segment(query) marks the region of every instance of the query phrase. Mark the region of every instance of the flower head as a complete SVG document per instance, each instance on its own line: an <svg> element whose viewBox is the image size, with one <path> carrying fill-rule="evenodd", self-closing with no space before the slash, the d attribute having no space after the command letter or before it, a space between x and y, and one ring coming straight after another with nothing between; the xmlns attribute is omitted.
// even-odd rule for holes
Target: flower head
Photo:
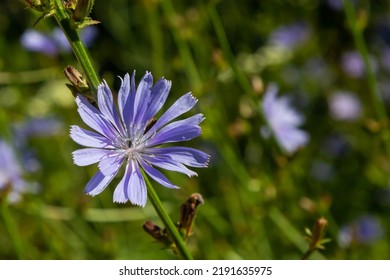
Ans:
<svg viewBox="0 0 390 280"><path fill-rule="evenodd" d="M108 85L104 82L98 87L97 100L97 108L90 104L87 99L80 95L76 97L79 113L84 122L95 131L86 130L77 126L72 126L70 135L73 140L79 144L88 147L72 152L75 164L82 166L98 163L99 170L88 183L84 190L88 194L94 196L102 192L116 175L123 164L125 164L124 176L116 187L113 197L114 202L124 203L128 201L136 205L145 206L147 198L146 184L141 169L156 182L168 188L177 188L155 167L178 172L191 176L197 174L186 167L207 167L209 157L206 153L192 148L175 146L161 147L162 144L191 140L201 134L201 129L199 125L204 119L203 114L197 114L184 120L172 121L189 110L198 102L190 92L181 97L166 111L156 121L155 116L165 103L171 87L171 82L162 78L153 85L153 76L147 72L136 89L135 82L135 74L130 78L128 74L125 75L118 93L118 111L114 103L113 96Z"/></svg>
<svg viewBox="0 0 390 280"><path fill-rule="evenodd" d="M269 127L263 127L261 131L264 137L269 137L269 133L273 133L278 143L286 152L291 153L295 151L300 147L305 145L309 140L309 135L304 131L296 127L303 123L303 117L291 108L289 101L286 97L277 98L277 87L275 84L271 84L267 89L262 105L262 109Z"/></svg>

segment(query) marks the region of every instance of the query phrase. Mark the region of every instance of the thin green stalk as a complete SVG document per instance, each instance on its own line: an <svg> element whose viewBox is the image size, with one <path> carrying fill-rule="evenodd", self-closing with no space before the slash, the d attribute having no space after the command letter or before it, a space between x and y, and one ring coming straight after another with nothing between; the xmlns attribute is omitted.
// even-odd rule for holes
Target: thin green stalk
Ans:
<svg viewBox="0 0 390 280"><path fill-rule="evenodd" d="M95 71L86 49L81 41L79 36L76 30L71 26L71 22L60 0L55 0L55 11L54 16L57 22L62 30L66 36L72 48L75 55L82 67L84 71L86 77L94 94L96 94L98 86L100 82L98 77Z"/></svg>
<svg viewBox="0 0 390 280"><path fill-rule="evenodd" d="M387 122L388 117L386 111L385 106L382 100L379 88L370 60L367 45L364 39L362 29L359 24L354 7L350 0L344 0L343 2L348 22L357 48L363 60L365 67L367 76L367 80L370 90L375 112L378 118L382 125ZM390 141L389 130L385 127L381 132L382 139L384 143L387 154L390 155Z"/></svg>
<svg viewBox="0 0 390 280"><path fill-rule="evenodd" d="M272 222L279 228L281 233L284 234L287 239L292 243L304 254L302 258L307 258L314 253L314 259L326 259L320 252L316 251L308 252L307 248L308 244L304 238L302 233L297 230L293 224L291 224L281 211L275 207L271 207L268 212L268 215Z"/></svg>
<svg viewBox="0 0 390 280"><path fill-rule="evenodd" d="M22 242L21 238L11 214L9 210L9 206L6 198L3 198L3 201L1 201L1 212L4 222L6 228L9 234L11 241L11 242L14 247L16 254L19 259L23 259L23 249Z"/></svg>
<svg viewBox="0 0 390 280"><path fill-rule="evenodd" d="M202 82L194 60L192 58L191 51L187 44L185 43L180 34L177 23L175 23L175 13L173 3L169 0L164 0L166 1L161 1L161 5L164 13L168 19L173 37L178 49L181 58L185 66L185 70L190 78L191 87L196 90L202 88Z"/></svg>
<svg viewBox="0 0 390 280"><path fill-rule="evenodd" d="M170 236L175 244L178 251L182 258L188 260L192 260L193 258L187 246L167 213L160 200L158 196L150 182L147 176L143 173L145 180L147 186L148 196L158 215L164 224Z"/></svg>
<svg viewBox="0 0 390 280"><path fill-rule="evenodd" d="M236 62L234 55L232 51L222 23L220 17L216 8L214 4L209 4L208 9L209 15L213 25L219 42L221 46L222 50L232 69L238 82L244 91L247 93L253 92L250 83L240 69Z"/></svg>

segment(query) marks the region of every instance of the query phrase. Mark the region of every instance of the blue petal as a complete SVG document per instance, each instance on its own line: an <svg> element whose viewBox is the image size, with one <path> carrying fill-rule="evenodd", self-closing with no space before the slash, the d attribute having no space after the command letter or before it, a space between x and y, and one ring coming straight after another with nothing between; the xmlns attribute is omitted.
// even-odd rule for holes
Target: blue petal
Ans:
<svg viewBox="0 0 390 280"><path fill-rule="evenodd" d="M148 121L155 116L155 115L162 107L165 103L170 91L171 87L171 81L169 81L163 78L160 78L152 88L151 90L151 94L150 103L149 101L147 112L144 118L144 121Z"/></svg>
<svg viewBox="0 0 390 280"><path fill-rule="evenodd" d="M117 110L114 104L112 92L111 91L107 84L105 82L100 85L99 84L97 96L98 96L98 105L100 110L103 114L111 123L117 130L117 131L121 133L121 135L126 136L126 134L118 115Z"/></svg>
<svg viewBox="0 0 390 280"><path fill-rule="evenodd" d="M150 177L158 183L166 187L175 189L180 188L177 186L172 184L166 177L166 176L161 173L161 172L154 168L143 160L142 159L138 161L141 165L141 166Z"/></svg>
<svg viewBox="0 0 390 280"><path fill-rule="evenodd" d="M154 134L156 131L169 122L179 116L185 113L191 109L197 103L197 99L190 93L187 93L178 99L162 116L158 119L156 123L145 135L147 138Z"/></svg>
<svg viewBox="0 0 390 280"><path fill-rule="evenodd" d="M110 175L113 173L117 173L119 169L122 165L125 159L125 157L122 152L114 151L110 151L110 153L105 155L105 157L101 159L98 166L102 174L106 176Z"/></svg>
<svg viewBox="0 0 390 280"><path fill-rule="evenodd" d="M153 85L153 78L150 72L147 72L142 79L139 84L137 88L134 107L135 117L133 120L137 130L142 129L142 133L147 121L143 119L146 113L150 99L151 95L151 89Z"/></svg>
<svg viewBox="0 0 390 280"><path fill-rule="evenodd" d="M201 134L201 128L198 126L188 125L183 126L169 128L167 129L163 128L147 143L147 147L150 147L158 145L165 143L168 143L182 141L187 141L192 139L195 138Z"/></svg>
<svg viewBox="0 0 390 280"><path fill-rule="evenodd" d="M114 147L111 140L97 133L81 128L78 126L71 126L70 135L70 136L75 142L79 144L87 147L98 148L114 148Z"/></svg>
<svg viewBox="0 0 390 280"><path fill-rule="evenodd" d="M276 140L285 151L289 153L293 153L294 152L299 148L305 145L309 141L309 137L308 133L304 131L297 128L291 127L286 127L286 128L275 131Z"/></svg>
<svg viewBox="0 0 390 280"><path fill-rule="evenodd" d="M124 176L116 188L114 192L114 202L125 203L128 199L133 205L138 205L143 207L146 205L147 197L147 192L145 182L143 177L140 171L139 167L135 161L129 161L126 167L126 170Z"/></svg>
<svg viewBox="0 0 390 280"><path fill-rule="evenodd" d="M93 129L110 139L115 139L120 137L119 133L115 130L108 120L93 106L91 105L85 97L79 95L75 98L78 106L78 111L81 117L86 124Z"/></svg>
<svg viewBox="0 0 390 280"><path fill-rule="evenodd" d="M200 124L204 119L203 114L197 114L193 116L186 119L174 122L171 123L166 126L160 130L157 134L162 133L165 131L171 130L175 128L175 127L188 126L196 126ZM148 134L146 134L142 137L141 141L145 141L147 139L146 136Z"/></svg>
<svg viewBox="0 0 390 280"><path fill-rule="evenodd" d="M133 110L133 106L131 106L130 101L130 78L128 73L127 73L122 81L122 83L118 93L118 106L120 114L121 114L122 120L126 127L127 128L129 127L127 127L131 120L131 113ZM128 134L127 137L129 136Z"/></svg>
<svg viewBox="0 0 390 280"><path fill-rule="evenodd" d="M170 158L168 156L156 155L148 156L150 155L142 155L143 159L152 165L168 170L177 172L185 174L190 177L195 176L197 176L197 173L191 170L186 167L181 163Z"/></svg>
<svg viewBox="0 0 390 280"><path fill-rule="evenodd" d="M112 180L115 177L116 173L114 173L108 176L104 176L99 170L91 179L86 186L84 190L85 192L86 193L92 196L94 196L100 194L108 185Z"/></svg>
<svg viewBox="0 0 390 280"><path fill-rule="evenodd" d="M149 154L156 155L156 154L170 157L171 159L191 167L207 167L209 160L210 156L207 154L199 150L187 147L173 146L175 147L152 148L147 149L145 152Z"/></svg>
<svg viewBox="0 0 390 280"><path fill-rule="evenodd" d="M102 157L106 156L111 151L109 150L100 149L92 148L84 148L86 149L81 149L77 150L72 153L73 157L74 163L79 166L85 166L93 164L100 161Z"/></svg>

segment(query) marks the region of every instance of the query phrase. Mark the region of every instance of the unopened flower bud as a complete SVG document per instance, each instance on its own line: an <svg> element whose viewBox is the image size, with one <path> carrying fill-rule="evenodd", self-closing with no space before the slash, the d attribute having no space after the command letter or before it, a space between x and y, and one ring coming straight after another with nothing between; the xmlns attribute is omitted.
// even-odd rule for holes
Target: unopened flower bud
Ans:
<svg viewBox="0 0 390 280"><path fill-rule="evenodd" d="M179 232L180 232L185 229L185 237L187 237L191 234L191 230L193 225L196 214L197 208L199 205L204 203L204 201L202 195L195 193L190 196L186 202L181 205L180 211Z"/></svg>
<svg viewBox="0 0 390 280"><path fill-rule="evenodd" d="M66 77L70 82L70 84L66 84L66 85L71 91L74 96L78 94L80 94L93 101L94 99L87 82L82 75L77 69L72 66L68 66L64 69L64 73Z"/></svg>
<svg viewBox="0 0 390 280"><path fill-rule="evenodd" d="M326 230L327 230L328 222L325 218L321 217L316 222L313 227L312 233L311 234L311 238L310 247L312 250L317 249L323 249L322 243L323 245L323 243Z"/></svg>
<svg viewBox="0 0 390 280"><path fill-rule="evenodd" d="M161 228L150 221L146 221L143 226L143 229L157 241L163 244L168 247L169 246L172 244L167 235L166 230L161 229Z"/></svg>
<svg viewBox="0 0 390 280"><path fill-rule="evenodd" d="M83 22L86 17L91 13L94 4L94 0L78 0L72 17L74 21L79 22Z"/></svg>

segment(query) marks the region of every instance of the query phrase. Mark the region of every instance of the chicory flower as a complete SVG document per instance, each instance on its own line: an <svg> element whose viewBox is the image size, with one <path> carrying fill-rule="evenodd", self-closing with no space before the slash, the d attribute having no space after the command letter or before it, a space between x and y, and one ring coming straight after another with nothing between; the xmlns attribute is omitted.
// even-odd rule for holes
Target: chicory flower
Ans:
<svg viewBox="0 0 390 280"><path fill-rule="evenodd" d="M163 186L170 188L178 188L171 182L155 167L185 174L190 177L198 174L186 167L207 167L209 156L205 153L193 148L177 146L160 146L164 144L190 140L202 134L199 124L205 119L200 113L182 120L172 121L187 112L198 102L190 92L181 97L166 111L157 120L155 117L165 103L171 88L171 82L163 78L159 79L153 86L153 75L147 71L136 89L135 74L130 78L129 74L125 75L118 93L117 107L115 106L112 93L105 81L98 86L97 101L97 107L92 106L87 99L79 94L76 98L79 113L84 122L94 131L87 130L77 126L72 126L70 135L73 140L79 144L87 147L73 152L75 165L84 166L98 163L99 170L86 185L85 192L90 195L95 196L102 192L117 174L123 164L125 168L123 177L115 189L113 196L114 202L123 203L129 201L133 204L145 207L147 199L147 190L142 170L151 178Z"/></svg>
<svg viewBox="0 0 390 280"><path fill-rule="evenodd" d="M291 106L287 97L277 97L277 87L275 84L271 84L267 89L262 104L262 110L267 122L268 127L262 127L261 131L264 137L269 137L272 132L280 147L288 153L293 153L300 147L306 145L309 140L309 134L297 127L303 123L303 117L290 107Z"/></svg>

